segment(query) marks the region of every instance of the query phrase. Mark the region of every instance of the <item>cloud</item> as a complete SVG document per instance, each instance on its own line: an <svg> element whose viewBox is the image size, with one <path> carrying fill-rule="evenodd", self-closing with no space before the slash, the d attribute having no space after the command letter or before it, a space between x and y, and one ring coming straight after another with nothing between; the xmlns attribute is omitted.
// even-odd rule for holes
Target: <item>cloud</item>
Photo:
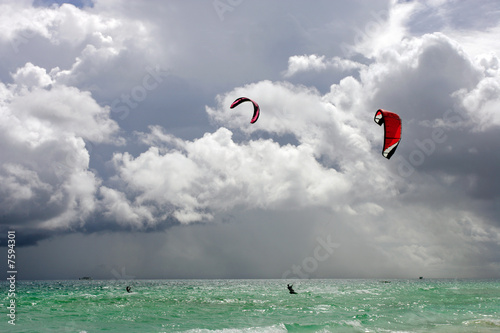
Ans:
<svg viewBox="0 0 500 333"><path fill-rule="evenodd" d="M373 58L378 53L390 48L399 43L408 36L407 29L407 22L412 15L420 9L422 5L418 2L405 2L391 1L390 5L388 9L376 10L371 10L371 17L361 25L356 25L352 28L355 32L352 43L341 43L340 47L345 57L349 57L355 54L361 54L367 58Z"/></svg>
<svg viewBox="0 0 500 333"><path fill-rule="evenodd" d="M109 118L109 108L99 106L92 98L89 93L55 83L50 75L44 69L29 63L12 74L14 82L7 86L2 84L0 101L1 129L1 144L2 150L0 176L4 182L0 204L2 208L2 224L24 226L29 229L59 229L66 230L74 226L81 227L96 210L96 193L100 183L99 176L89 169L88 142L118 144L122 144L123 140L118 135L118 125Z"/></svg>
<svg viewBox="0 0 500 333"><path fill-rule="evenodd" d="M41 126L46 128L46 132L52 139L62 132L69 132L88 140L98 142L110 142L117 139L112 136L118 131L118 126L113 120L109 119L109 109L100 107L92 98L90 93L80 91L76 88L57 84L51 85L52 81L43 69L29 63L23 68L18 70L13 76L14 80L13 89L20 91L10 103L10 107L15 115L23 121L34 126ZM49 89L43 89L50 85Z"/></svg>
<svg viewBox="0 0 500 333"><path fill-rule="evenodd" d="M466 56L456 43L439 33L409 40L401 46L380 53L372 64L362 67L359 81L349 76L333 87L328 94L322 95L314 89L285 82L263 81L238 88L217 98L217 108L207 107L206 111L216 124L222 124L244 136L237 140L233 139L234 133L224 127L193 141L185 141L165 133L158 127L152 127L150 133L141 133L142 142L153 146L135 158L128 154L115 154L114 161L118 179L128 196L132 195L134 203L148 207L157 214L159 221L166 216L157 212L170 214L184 223L213 219L214 214L240 207L247 209L277 209L318 206L354 214L380 215L387 203L394 199L394 207L400 207L399 195L412 189L414 197L424 200L426 188L434 186L426 180L426 170L445 148L444 141L455 134L448 126L451 119L445 113L456 106L459 89L473 89L481 80L484 71ZM407 143L392 164L381 165L377 146L381 146L382 131L371 121L378 105L394 105L404 120ZM235 98L240 96L250 96L259 102L262 112L261 117L257 123L250 125L251 106L242 105L234 109L227 108ZM409 186L400 167L408 162L418 178L426 183ZM421 96L431 94L440 99L432 101L441 108L424 109L427 102ZM435 170L443 179L455 172L446 171L446 165L435 166ZM279 145L279 139L285 135L292 135L296 140L295 144ZM268 132L274 139L258 138ZM420 156L433 161L419 161ZM432 137L439 141L429 143ZM438 128L438 135L431 135ZM454 142L447 141L447 148Z"/></svg>
<svg viewBox="0 0 500 333"><path fill-rule="evenodd" d="M100 203L102 212L104 218L117 223L121 226L132 226L139 230L143 229L143 222L147 228L149 224L155 222L154 216L151 213L145 206L135 205L131 204L129 200L125 197L124 193L118 191L114 189L103 186L100 189L101 198Z"/></svg>
<svg viewBox="0 0 500 333"><path fill-rule="evenodd" d="M337 57L327 60L326 61L324 56L310 55L304 55L302 56L293 56L289 58L288 64L288 68L286 72L284 72L284 77L288 78L298 73L308 71L323 71L327 69L334 69L342 71L352 70L356 69L360 69L363 65L354 61Z"/></svg>
<svg viewBox="0 0 500 333"><path fill-rule="evenodd" d="M465 90L458 91L455 95L461 102L467 113L472 119L475 125L475 129L482 132L492 128L497 128L500 124L500 113L498 112L500 105L499 93L500 91L500 85L499 76L492 77L485 77L470 91ZM494 69L498 68L496 62L499 60L497 59L492 67Z"/></svg>
<svg viewBox="0 0 500 333"><path fill-rule="evenodd" d="M213 212L231 210L238 206L247 209L267 209L293 207L297 208L313 205L329 205L345 195L350 186L335 170L322 167L315 159L310 148L306 145L296 147L291 145L282 146L271 140L257 140L239 144L232 140L232 134L228 129L220 128L214 133L207 133L202 138L188 142L182 142L180 146L168 149L161 146L163 154L158 147L152 147L134 159L130 154L116 154L113 159L120 179L124 183L128 193L136 193L134 201L146 206L151 206L164 214L168 213L181 222L186 223L213 219Z"/></svg>
<svg viewBox="0 0 500 333"><path fill-rule="evenodd" d="M459 5L460 11L452 10L455 2L372 2L368 5L323 3L332 7L302 6L297 2L268 4L264 13L259 3L243 2L221 17L210 2L197 6L149 2L147 6L114 1L95 1L93 8L68 5L34 8L30 2L3 3L1 12L5 28L0 31L0 54L5 61L0 69L0 222L4 229L16 226L27 244L66 233L84 243L85 236L75 234L108 231L141 232L141 239L175 225L183 225L164 236L170 243L163 247L160 235L151 236L162 252L158 255L191 275L195 266L203 264L213 277L217 271L230 275L244 258L259 272L278 277L316 246L316 236L331 232L341 247L318 269L317 276L332 276L339 267L348 275L407 271L415 276L421 268L436 275L459 274L461 265L468 267L463 275L472 276L477 263L483 266L482 276L498 272L494 256L498 248L498 146L499 138L498 95L500 88L497 49L482 53L497 30L497 19L480 24L462 21L464 9L471 9L474 21L495 5L474 7L470 1ZM403 139L391 161L380 156L384 129L374 123L373 116L378 107L397 112L403 120ZM243 95L258 101L262 114L256 124L249 124L253 108L245 104L229 110L230 103ZM270 254L277 246L287 250L278 266ZM266 240L263 247L244 240L247 233Z"/></svg>
<svg viewBox="0 0 500 333"><path fill-rule="evenodd" d="M121 15L109 15L104 12L96 13L88 8L79 8L66 3L59 6L43 7L33 7L28 4L4 4L2 17L5 27L0 33L0 40L4 45L2 53L7 59L10 67L23 67L28 61L53 73L52 78L58 83L93 92L95 99L114 99L123 91L129 89L128 81L137 82L144 76L144 68L148 66L152 67L160 65L156 52L146 50L151 48L151 26L144 21L128 18Z"/></svg>

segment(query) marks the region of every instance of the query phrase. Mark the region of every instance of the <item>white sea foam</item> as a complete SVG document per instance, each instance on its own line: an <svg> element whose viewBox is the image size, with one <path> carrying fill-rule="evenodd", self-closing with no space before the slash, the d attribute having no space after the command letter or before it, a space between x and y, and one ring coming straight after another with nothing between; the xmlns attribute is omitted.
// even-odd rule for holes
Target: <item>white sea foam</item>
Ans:
<svg viewBox="0 0 500 333"><path fill-rule="evenodd" d="M250 333L248 332L255 333L279 333L288 332L284 324L275 325L264 327L254 327L235 329L220 329L216 330L200 329L195 329L186 331L183 333Z"/></svg>

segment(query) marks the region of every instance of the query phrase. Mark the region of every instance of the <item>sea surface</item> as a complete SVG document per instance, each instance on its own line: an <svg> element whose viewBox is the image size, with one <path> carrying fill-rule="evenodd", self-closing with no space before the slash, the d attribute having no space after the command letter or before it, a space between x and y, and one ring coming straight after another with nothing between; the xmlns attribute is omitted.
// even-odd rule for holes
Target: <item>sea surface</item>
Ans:
<svg viewBox="0 0 500 333"><path fill-rule="evenodd" d="M2 283L0 332L217 332L500 332L500 280L445 280L417 279L413 280L226 280L113 280L17 281L15 297L9 297L7 282ZM9 306L11 299L15 299L15 325L9 324ZM292 283L297 295L289 294L286 283ZM131 285L131 293L126 292L126 285Z"/></svg>

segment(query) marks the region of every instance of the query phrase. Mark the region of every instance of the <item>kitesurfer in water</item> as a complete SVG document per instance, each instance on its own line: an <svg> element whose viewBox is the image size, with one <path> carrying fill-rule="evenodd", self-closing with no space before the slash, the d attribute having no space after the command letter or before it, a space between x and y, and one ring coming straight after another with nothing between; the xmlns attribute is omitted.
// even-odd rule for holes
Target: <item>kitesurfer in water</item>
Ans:
<svg viewBox="0 0 500 333"><path fill-rule="evenodd" d="M130 293L131 292L131 288L132 287L128 286L126 287L126 291Z"/></svg>
<svg viewBox="0 0 500 333"><path fill-rule="evenodd" d="M293 283L292 285L288 284L287 283L287 287L291 295L292 294L297 294L293 289Z"/></svg>

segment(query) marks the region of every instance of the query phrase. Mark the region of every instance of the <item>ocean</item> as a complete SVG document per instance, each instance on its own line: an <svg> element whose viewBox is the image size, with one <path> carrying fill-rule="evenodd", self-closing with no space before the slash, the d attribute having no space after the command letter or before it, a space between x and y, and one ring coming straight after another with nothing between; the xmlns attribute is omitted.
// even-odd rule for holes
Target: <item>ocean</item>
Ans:
<svg viewBox="0 0 500 333"><path fill-rule="evenodd" d="M277 280L264 280L74 280L54 281L17 281L14 295L8 293L9 284L3 282L3 294L0 299L2 313L0 325L0 332L188 332L193 333L230 332L500 332L500 280L441 280L427 279L405 280ZM292 283L297 295L289 294L286 283ZM126 286L131 286L131 293L126 291ZM15 307L10 306L13 298Z"/></svg>

